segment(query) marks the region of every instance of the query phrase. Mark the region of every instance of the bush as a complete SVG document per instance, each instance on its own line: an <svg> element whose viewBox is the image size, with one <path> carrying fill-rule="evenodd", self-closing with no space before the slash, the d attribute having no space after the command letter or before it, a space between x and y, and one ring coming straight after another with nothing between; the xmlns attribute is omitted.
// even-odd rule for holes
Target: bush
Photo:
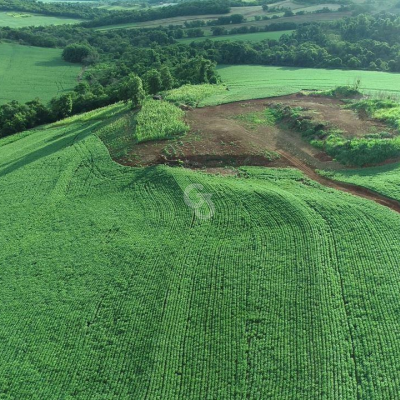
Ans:
<svg viewBox="0 0 400 400"><path fill-rule="evenodd" d="M82 63L90 60L91 63L96 58L94 49L87 45L79 44L72 44L65 47L62 54L62 57L65 61L73 63Z"/></svg>

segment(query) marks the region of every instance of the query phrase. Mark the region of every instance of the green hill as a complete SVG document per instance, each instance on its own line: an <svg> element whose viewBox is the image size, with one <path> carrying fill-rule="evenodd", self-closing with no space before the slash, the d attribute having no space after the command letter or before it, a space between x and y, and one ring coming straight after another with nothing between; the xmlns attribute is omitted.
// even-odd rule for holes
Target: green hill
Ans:
<svg viewBox="0 0 400 400"><path fill-rule="evenodd" d="M399 295L400 215L374 203L317 185L295 170L243 168L240 177L212 175L164 166L132 169L115 164L97 135L110 118L118 118L119 105L0 140L0 275L1 291L0 314L0 398L100 398L229 399L292 398L305 399L396 398L400 388ZM186 204L201 201L205 204L197 212ZM205 203L199 192L213 194ZM183 194L192 188L191 202Z"/></svg>

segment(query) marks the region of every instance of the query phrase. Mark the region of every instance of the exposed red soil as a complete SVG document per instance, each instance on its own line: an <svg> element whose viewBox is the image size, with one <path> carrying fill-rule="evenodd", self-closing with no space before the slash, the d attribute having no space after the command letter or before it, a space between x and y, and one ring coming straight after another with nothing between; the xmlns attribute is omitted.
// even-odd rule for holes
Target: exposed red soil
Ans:
<svg viewBox="0 0 400 400"><path fill-rule="evenodd" d="M186 119L191 129L187 135L174 140L149 142L135 145L127 156L118 161L125 165L138 166L159 164L180 165L191 168L202 168L212 172L232 173L225 168L246 165L277 167L294 167L299 169L310 178L326 186L347 192L371 200L400 212L400 203L387 198L365 188L333 181L316 174L315 169L339 170L346 167L334 161L327 155L304 141L299 133L275 125L257 124L246 118L237 118L243 116L260 115L269 106L279 103L293 107L301 107L308 110L314 119L323 121L344 131L346 135L355 136L389 129L380 122L360 117L351 110L343 110L343 101L325 97L297 95L238 102L212 107L199 108L186 112ZM279 159L273 156L279 154Z"/></svg>

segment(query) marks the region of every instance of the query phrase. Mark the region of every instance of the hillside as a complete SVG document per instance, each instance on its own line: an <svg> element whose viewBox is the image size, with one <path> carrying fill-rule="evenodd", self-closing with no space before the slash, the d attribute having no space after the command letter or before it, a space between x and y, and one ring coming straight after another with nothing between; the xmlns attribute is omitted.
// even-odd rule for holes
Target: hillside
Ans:
<svg viewBox="0 0 400 400"><path fill-rule="evenodd" d="M400 391L400 46L400 0L181 0L169 3L158 0L0 0L0 400L354 400L398 400Z"/></svg>
<svg viewBox="0 0 400 400"><path fill-rule="evenodd" d="M298 398L395 398L399 386L398 303L400 288L396 278L399 255L400 214L366 200L323 187L294 170L244 168L235 176L218 176L169 167L129 168L113 163L105 147L95 134L119 109L111 108L0 140L0 226L2 301L0 388L5 398L60 398L204 398L289 398L294 392ZM190 184L204 185L191 192L192 205L201 200L196 192L211 193L212 205L195 210L185 204L184 193Z"/></svg>

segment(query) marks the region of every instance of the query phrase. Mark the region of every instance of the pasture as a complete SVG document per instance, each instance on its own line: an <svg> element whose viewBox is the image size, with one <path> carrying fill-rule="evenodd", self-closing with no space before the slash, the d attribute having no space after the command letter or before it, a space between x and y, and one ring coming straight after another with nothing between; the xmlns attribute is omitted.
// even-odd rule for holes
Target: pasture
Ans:
<svg viewBox="0 0 400 400"><path fill-rule="evenodd" d="M218 176L169 167L129 168L115 164L96 133L125 116L123 105L118 105L0 140L0 227L0 278L2 290L0 336L8 339L0 341L0 391L5 398L216 398L220 399L299 398L395 398L400 389L400 357L398 305L400 290L398 275L400 215L372 202L324 187L292 169L241 168L239 176ZM204 200L200 192L212 194L211 203Z"/></svg>
<svg viewBox="0 0 400 400"><path fill-rule="evenodd" d="M2 43L0 46L0 79L1 83L0 100L0 104L13 100L17 100L21 102L29 101L37 97L46 102L50 100L54 95L59 95L72 89L77 83L77 77L81 70L81 65L66 63L61 59L61 49L54 49L24 46L16 44Z"/></svg>
<svg viewBox="0 0 400 400"><path fill-rule="evenodd" d="M198 42L203 41L209 39L215 41L239 41L258 42L264 40L278 40L284 33L289 35L294 31L290 30L285 31L261 32L254 33L242 34L228 35L214 36L210 36L195 38L189 38L179 39L178 42L182 43L189 44L193 42Z"/></svg>
<svg viewBox="0 0 400 400"><path fill-rule="evenodd" d="M7 26L13 28L21 28L29 26L43 26L52 25L73 24L83 22L77 19L56 17L15 11L0 11L0 27Z"/></svg>
<svg viewBox="0 0 400 400"><path fill-rule="evenodd" d="M400 95L400 74L370 71L340 70L317 69L247 65L234 66L230 65L219 65L218 71L223 81L228 87L229 91L212 96L204 100L200 105L213 105L243 100L277 96L295 93L303 89L312 90L330 89L342 85L353 85L359 78L361 81L361 91L367 94L377 95L386 94L394 96Z"/></svg>

